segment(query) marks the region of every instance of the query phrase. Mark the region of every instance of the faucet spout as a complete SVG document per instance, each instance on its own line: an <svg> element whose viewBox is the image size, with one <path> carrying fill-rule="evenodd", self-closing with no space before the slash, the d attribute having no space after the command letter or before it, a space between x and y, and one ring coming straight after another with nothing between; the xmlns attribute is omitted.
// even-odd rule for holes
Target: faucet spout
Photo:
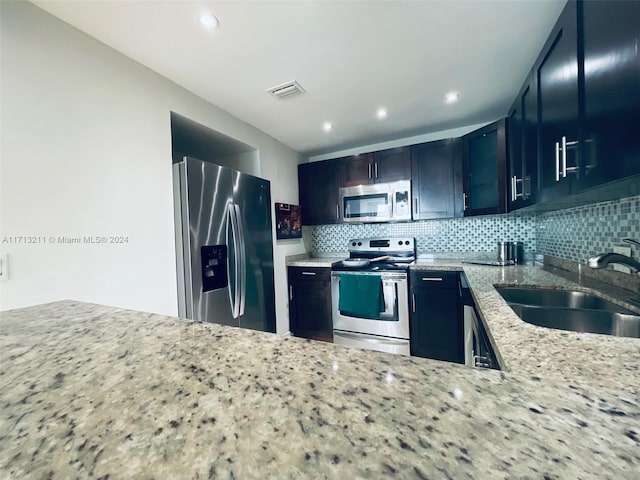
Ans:
<svg viewBox="0 0 640 480"><path fill-rule="evenodd" d="M630 257L615 253L603 253L588 259L587 264L590 268L599 269L605 268L612 263L624 265L631 269L635 273L640 273L640 262Z"/></svg>

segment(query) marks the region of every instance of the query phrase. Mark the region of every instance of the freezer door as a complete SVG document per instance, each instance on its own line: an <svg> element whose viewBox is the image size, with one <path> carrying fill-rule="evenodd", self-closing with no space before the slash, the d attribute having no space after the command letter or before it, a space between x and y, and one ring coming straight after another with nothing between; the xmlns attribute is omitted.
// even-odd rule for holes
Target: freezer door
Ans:
<svg viewBox="0 0 640 480"><path fill-rule="evenodd" d="M241 288L240 295L240 326L257 330L275 332L275 300L273 266L273 253L270 185L268 181L246 174L233 171L233 199L239 219L239 229L242 248L240 260L240 271L238 282Z"/></svg>
<svg viewBox="0 0 640 480"><path fill-rule="evenodd" d="M174 166L174 181L177 172L179 182L180 230L182 245L178 247L178 264L179 304L184 302L184 310L180 314L193 320L238 326L238 319L233 316L233 297L236 286L236 272L232 264L237 254L237 246L229 240L233 237L233 231L228 226L233 201L232 178L232 170L209 163L186 157L183 161ZM226 269L226 281L208 282L210 274L218 274L220 268L212 268L216 257L227 264L217 266ZM185 280L180 281L181 274Z"/></svg>

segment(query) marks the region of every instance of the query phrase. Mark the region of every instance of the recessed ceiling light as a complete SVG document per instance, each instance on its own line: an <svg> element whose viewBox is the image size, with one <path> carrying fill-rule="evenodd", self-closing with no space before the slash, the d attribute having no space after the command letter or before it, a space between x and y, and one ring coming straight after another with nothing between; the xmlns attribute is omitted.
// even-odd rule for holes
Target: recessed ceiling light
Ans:
<svg viewBox="0 0 640 480"><path fill-rule="evenodd" d="M197 14L197 19L200 25L206 28L211 29L216 28L219 24L218 20L213 14L209 12L204 11Z"/></svg>
<svg viewBox="0 0 640 480"><path fill-rule="evenodd" d="M384 119L387 117L388 113L386 109L384 108L379 108L376 113L377 118L380 119Z"/></svg>
<svg viewBox="0 0 640 480"><path fill-rule="evenodd" d="M324 122L322 126L322 127L325 132L329 132L331 131L333 127L332 123L328 122Z"/></svg>
<svg viewBox="0 0 640 480"><path fill-rule="evenodd" d="M457 102L460 96L460 92L452 91L445 94L444 100L446 104L451 104Z"/></svg>

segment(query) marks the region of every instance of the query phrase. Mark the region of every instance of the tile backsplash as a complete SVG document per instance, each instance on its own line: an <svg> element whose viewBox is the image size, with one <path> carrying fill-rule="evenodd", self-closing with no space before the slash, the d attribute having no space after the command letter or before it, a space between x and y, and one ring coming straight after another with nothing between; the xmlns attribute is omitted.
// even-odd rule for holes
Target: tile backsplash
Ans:
<svg viewBox="0 0 640 480"><path fill-rule="evenodd" d="M583 263L589 258L600 253L612 251L613 246L624 245L622 238L631 238L640 241L640 195L624 199L540 214L536 218L536 242L538 253L573 261ZM638 258L638 248L634 247L633 257Z"/></svg>
<svg viewBox="0 0 640 480"><path fill-rule="evenodd" d="M523 241L527 253L536 251L535 236L535 215L527 215L498 215L423 221L408 223L333 225L325 225L314 227L312 234L312 248L315 254L322 254L347 251L348 239L357 238L395 236L415 236L418 254L481 252L495 253L497 241Z"/></svg>
<svg viewBox="0 0 640 480"><path fill-rule="evenodd" d="M614 245L620 245L622 238L628 237L640 240L640 195L623 199L546 213L514 215L510 214L424 221L407 223L336 225L325 225L314 227L305 227L305 236L310 239L310 250L315 254L320 255L337 252L346 252L348 239L365 237L410 236L416 237L418 254L464 253L469 252L495 253L497 241L522 241L528 254L537 253L583 263L591 256L611 250ZM636 247L633 255L637 258L640 253Z"/></svg>

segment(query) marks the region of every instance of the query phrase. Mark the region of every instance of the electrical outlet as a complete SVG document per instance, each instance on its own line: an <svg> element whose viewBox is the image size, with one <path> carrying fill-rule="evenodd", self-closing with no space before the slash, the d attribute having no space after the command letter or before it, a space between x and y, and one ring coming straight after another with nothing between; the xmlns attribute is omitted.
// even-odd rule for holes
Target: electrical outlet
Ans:
<svg viewBox="0 0 640 480"><path fill-rule="evenodd" d="M8 254L0 254L0 281L7 281L9 276Z"/></svg>
<svg viewBox="0 0 640 480"><path fill-rule="evenodd" d="M632 250L630 246L613 246L613 253L615 253L631 257ZM613 269L617 271L629 274L631 273L631 269L623 265L616 264L612 264Z"/></svg>

